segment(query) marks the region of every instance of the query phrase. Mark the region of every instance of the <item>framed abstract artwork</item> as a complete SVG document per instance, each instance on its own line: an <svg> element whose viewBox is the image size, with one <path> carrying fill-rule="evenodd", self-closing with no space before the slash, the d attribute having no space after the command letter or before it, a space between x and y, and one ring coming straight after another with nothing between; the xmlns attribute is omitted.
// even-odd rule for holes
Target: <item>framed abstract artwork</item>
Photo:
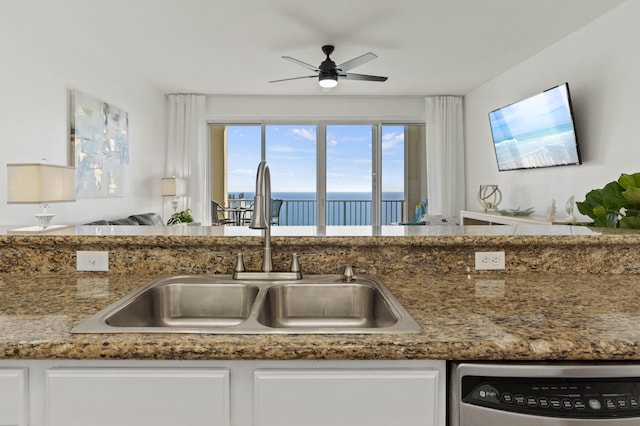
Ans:
<svg viewBox="0 0 640 426"><path fill-rule="evenodd" d="M129 153L128 113L117 107L78 91L70 91L70 144L71 164L76 166L76 198L98 198L121 197L127 194Z"/></svg>

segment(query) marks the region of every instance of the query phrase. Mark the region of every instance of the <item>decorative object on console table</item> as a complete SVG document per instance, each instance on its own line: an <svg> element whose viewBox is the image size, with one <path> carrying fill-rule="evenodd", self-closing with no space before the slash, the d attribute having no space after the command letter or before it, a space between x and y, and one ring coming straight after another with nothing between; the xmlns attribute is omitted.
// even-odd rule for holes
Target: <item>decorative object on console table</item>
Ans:
<svg viewBox="0 0 640 426"><path fill-rule="evenodd" d="M502 194L497 185L480 185L480 187L478 195L478 199L483 207L485 212L488 211L496 211L502 199Z"/></svg>
<svg viewBox="0 0 640 426"><path fill-rule="evenodd" d="M76 168L76 190L77 198L98 198L121 197L127 194L129 155L128 120L127 112L112 105L78 91L70 91L70 145L71 162Z"/></svg>
<svg viewBox="0 0 640 426"><path fill-rule="evenodd" d="M547 209L547 219L552 222L555 220L555 216L557 211L556 208L556 200L552 198L550 206Z"/></svg>
<svg viewBox="0 0 640 426"><path fill-rule="evenodd" d="M161 178L161 193L163 197L173 197L172 202L173 209L174 215L177 211L178 203L178 197L186 194L186 180L181 178L177 178L175 176L167 178Z"/></svg>
<svg viewBox="0 0 640 426"><path fill-rule="evenodd" d="M24 163L20 164L7 164L7 203L41 204L43 212L35 215L38 221L38 226L14 229L8 232L21 233L37 233L51 231L68 225L51 225L51 220L55 215L46 211L50 203L75 201L75 168L67 166L54 165L42 163Z"/></svg>
<svg viewBox="0 0 640 426"><path fill-rule="evenodd" d="M574 223L576 222L576 218L574 214L575 199L573 195L568 199L568 200L565 207L566 215L565 220L570 223Z"/></svg>
<svg viewBox="0 0 640 426"><path fill-rule="evenodd" d="M520 209L520 207L516 207L518 208L496 210L496 214L497 213L504 216L529 216L531 215L536 212L534 211L532 206L526 209Z"/></svg>
<svg viewBox="0 0 640 426"><path fill-rule="evenodd" d="M423 221L423 219L422 221L423 216L428 215L428 199L426 199L425 202L421 202L421 203L416 205L415 212L414 221L415 223L419 223Z"/></svg>

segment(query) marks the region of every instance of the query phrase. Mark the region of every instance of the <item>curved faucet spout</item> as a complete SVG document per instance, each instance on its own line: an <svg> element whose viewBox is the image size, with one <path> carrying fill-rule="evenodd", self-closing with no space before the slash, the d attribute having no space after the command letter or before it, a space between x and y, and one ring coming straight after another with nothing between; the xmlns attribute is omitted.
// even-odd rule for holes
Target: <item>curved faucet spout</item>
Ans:
<svg viewBox="0 0 640 426"><path fill-rule="evenodd" d="M256 179L256 190L254 200L254 210L249 227L253 229L264 229L264 247L262 272L272 272L272 262L270 232L271 210L270 204L271 202L271 187L269 166L265 161L261 161L258 167Z"/></svg>

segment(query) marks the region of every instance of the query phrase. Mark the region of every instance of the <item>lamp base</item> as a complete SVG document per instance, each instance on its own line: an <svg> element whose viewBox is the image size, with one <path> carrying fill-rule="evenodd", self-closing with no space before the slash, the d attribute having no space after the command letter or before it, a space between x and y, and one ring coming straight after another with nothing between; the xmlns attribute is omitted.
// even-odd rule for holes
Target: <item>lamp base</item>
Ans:
<svg viewBox="0 0 640 426"><path fill-rule="evenodd" d="M51 226L50 224L52 219L55 215L56 214L44 213L39 213L41 214L36 214L35 216L41 229L41 230L45 230L49 228Z"/></svg>
<svg viewBox="0 0 640 426"><path fill-rule="evenodd" d="M51 232L60 229L69 227L72 225L51 225L51 221L55 214L43 212L44 213L34 214L38 222L38 226L32 226L20 228L12 229L7 232L9 233L34 234Z"/></svg>

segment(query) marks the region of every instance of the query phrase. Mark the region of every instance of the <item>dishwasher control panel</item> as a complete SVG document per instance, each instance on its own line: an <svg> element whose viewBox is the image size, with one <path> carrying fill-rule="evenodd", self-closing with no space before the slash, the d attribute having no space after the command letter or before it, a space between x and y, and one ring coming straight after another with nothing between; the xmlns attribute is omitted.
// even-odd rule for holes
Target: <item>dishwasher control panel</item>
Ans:
<svg viewBox="0 0 640 426"><path fill-rule="evenodd" d="M464 376L462 380L462 403L513 412L539 416L581 418L589 418L636 417L640 416L640 378L567 378L561 379L545 378L541 379L523 378Z"/></svg>

